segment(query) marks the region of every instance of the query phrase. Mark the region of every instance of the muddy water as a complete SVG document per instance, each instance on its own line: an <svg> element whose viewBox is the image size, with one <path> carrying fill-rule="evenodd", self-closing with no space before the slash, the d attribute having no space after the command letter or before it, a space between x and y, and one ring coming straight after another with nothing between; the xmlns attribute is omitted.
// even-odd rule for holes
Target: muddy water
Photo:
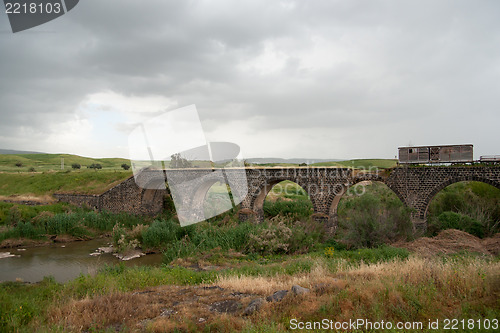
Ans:
<svg viewBox="0 0 500 333"><path fill-rule="evenodd" d="M116 264L121 262L111 254L103 254L99 256L90 256L97 248L108 245L110 240L102 239L68 243L64 244L58 243L47 246L28 248L24 250L14 249L0 249L0 252L9 252L16 256L0 259L0 281L14 281L17 279L28 282L37 282L43 279L44 276L52 276L59 282L64 282L75 278L82 274L91 274L97 272L99 268L107 264ZM122 261L126 266L143 265L152 265L157 266L161 265L162 259L162 254L152 254L127 261Z"/></svg>

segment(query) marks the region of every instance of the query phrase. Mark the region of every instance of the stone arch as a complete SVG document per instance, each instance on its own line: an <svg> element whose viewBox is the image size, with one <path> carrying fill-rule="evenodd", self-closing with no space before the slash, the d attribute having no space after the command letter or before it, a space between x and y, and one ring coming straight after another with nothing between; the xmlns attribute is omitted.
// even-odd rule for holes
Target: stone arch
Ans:
<svg viewBox="0 0 500 333"><path fill-rule="evenodd" d="M401 201L401 202L405 204L405 201L403 196L396 190L390 187L385 181L381 180L373 180L375 179L364 180L359 180L353 182L353 183L348 186L344 185L345 189L344 191L336 195L334 195L330 198L329 196L328 202L329 212L336 212L339 203L341 198L348 192L348 190L354 187L360 183L364 181L369 181L383 184L387 186Z"/></svg>
<svg viewBox="0 0 500 333"><path fill-rule="evenodd" d="M364 181L368 181L380 183L385 185L401 200L403 204L406 204L402 196L396 191L387 184L384 180L378 179L355 179L352 183L348 185L344 184L338 184L343 187L343 190L338 193L334 193L328 196L327 202L328 212L329 217L332 224L332 227L336 229L338 222L338 205L340 201L350 189L354 187L360 183Z"/></svg>
<svg viewBox="0 0 500 333"><path fill-rule="evenodd" d="M463 176L451 178L439 184L432 189L425 197L423 201L423 206L418 212L419 216L418 217L423 220L426 221L428 210L431 202L434 197L442 190L448 186L458 182L469 181L473 181L485 183L493 186L500 189L500 183L486 178L473 175L468 176Z"/></svg>
<svg viewBox="0 0 500 333"><path fill-rule="evenodd" d="M163 209L163 202L164 198L167 193L166 189L151 188L147 187L141 191L141 209L145 211L146 214L150 215L154 215L160 213Z"/></svg>
<svg viewBox="0 0 500 333"><path fill-rule="evenodd" d="M279 183L283 181L290 181L300 186L308 195L311 202L313 206L314 212L317 212L317 204L315 199L310 193L308 186L306 186L310 183L305 183L298 180L294 178L284 177L278 177L280 178L263 179L253 192L248 194L252 197L251 198L250 206L252 211L256 213L259 220L263 220L264 216L263 208L265 199L273 187Z"/></svg>
<svg viewBox="0 0 500 333"><path fill-rule="evenodd" d="M205 217L204 206L207 194L212 186L218 182L225 182L217 178L211 178L201 183L195 190L191 202L191 206L193 210L197 211L201 214L204 219Z"/></svg>

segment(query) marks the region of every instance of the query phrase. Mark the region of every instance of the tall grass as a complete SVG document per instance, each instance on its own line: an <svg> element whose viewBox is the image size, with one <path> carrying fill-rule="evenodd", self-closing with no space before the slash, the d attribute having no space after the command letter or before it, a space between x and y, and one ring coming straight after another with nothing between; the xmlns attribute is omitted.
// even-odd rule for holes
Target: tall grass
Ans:
<svg viewBox="0 0 500 333"><path fill-rule="evenodd" d="M80 211L54 214L50 211L43 211L32 219L28 221L19 220L4 231L0 233L0 241L10 238L25 238L38 239L43 238L47 235L60 235L65 234L76 237L91 237L95 235L95 232L111 232L116 224L122 225L129 228L145 222L145 218L124 213L116 214L105 212L99 213L92 211L78 210Z"/></svg>
<svg viewBox="0 0 500 333"><path fill-rule="evenodd" d="M49 212L55 214L63 213L71 211L72 209L69 204L63 203L59 203L48 205L31 206L27 205L20 205L12 203L0 202L0 225L5 224L14 224L20 221L30 221L41 213L44 212Z"/></svg>

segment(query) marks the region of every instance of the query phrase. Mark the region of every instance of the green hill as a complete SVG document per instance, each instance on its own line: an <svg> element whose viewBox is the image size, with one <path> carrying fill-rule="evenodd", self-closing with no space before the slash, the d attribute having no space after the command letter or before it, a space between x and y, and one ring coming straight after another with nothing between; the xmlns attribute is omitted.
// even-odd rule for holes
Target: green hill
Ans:
<svg viewBox="0 0 500 333"><path fill-rule="evenodd" d="M80 164L83 170L84 169L92 164L102 164L103 169L120 170L122 164L126 164L130 165L130 161L128 159L118 158L92 158L75 155L65 154L0 154L0 171L7 172L12 172L27 171L31 168L33 168L37 171L61 171L61 161L64 160L64 170L72 169L72 164ZM16 163L22 163L21 167L16 166Z"/></svg>
<svg viewBox="0 0 500 333"><path fill-rule="evenodd" d="M397 166L397 160L393 159L354 159L356 160L351 160L332 162L323 162L312 164L312 166L325 166L348 167L353 167L357 169L367 169L375 167L382 169L391 168Z"/></svg>

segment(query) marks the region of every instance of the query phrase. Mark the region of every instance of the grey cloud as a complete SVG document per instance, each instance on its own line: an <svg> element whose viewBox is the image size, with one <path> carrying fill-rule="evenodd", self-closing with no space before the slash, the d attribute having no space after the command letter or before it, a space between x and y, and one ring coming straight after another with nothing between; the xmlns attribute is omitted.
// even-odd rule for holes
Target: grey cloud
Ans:
<svg viewBox="0 0 500 333"><path fill-rule="evenodd" d="M15 136L20 127L30 127L42 136L51 132L50 124L70 119L86 95L106 90L137 95L159 94L177 101L180 106L196 103L200 111L211 124L228 120L243 120L260 115L259 131L287 128L308 133L318 126L339 130L366 131L366 137L377 136L377 130L392 133L403 143L410 137L440 143L448 138L474 141L494 149L488 134L475 133L456 137L453 128L465 129L477 123L475 116L487 120L487 128L499 120L497 111L500 100L497 91L500 69L500 45L497 15L500 5L494 1L485 1L480 4L464 1L418 1L410 2L388 1L209 1L90 1L83 1L68 14L34 30L47 33L0 34L0 74L0 129L4 135ZM319 36L352 52L354 56L323 70L304 69L295 51L307 52L313 48L312 36ZM265 41L275 41L289 57L283 69L268 75L241 70L240 64L256 57L264 51ZM378 136L384 146L391 146L391 136ZM393 148L388 148L379 153L390 158ZM6 16L0 15L0 27L5 27ZM117 124L120 130L127 130L131 124ZM298 155L307 157L307 152L297 151ZM444 128L439 122L448 122Z"/></svg>

